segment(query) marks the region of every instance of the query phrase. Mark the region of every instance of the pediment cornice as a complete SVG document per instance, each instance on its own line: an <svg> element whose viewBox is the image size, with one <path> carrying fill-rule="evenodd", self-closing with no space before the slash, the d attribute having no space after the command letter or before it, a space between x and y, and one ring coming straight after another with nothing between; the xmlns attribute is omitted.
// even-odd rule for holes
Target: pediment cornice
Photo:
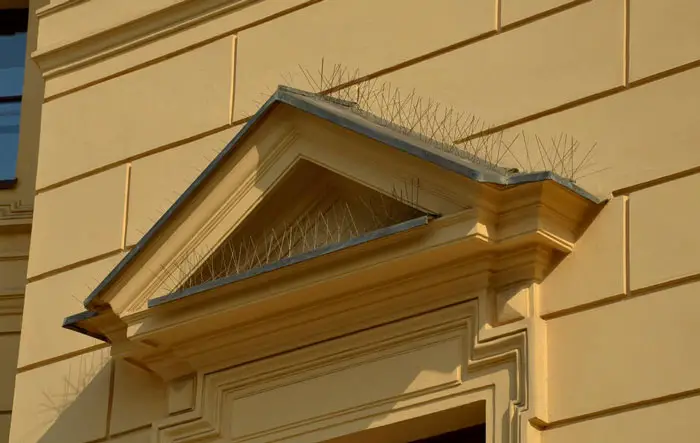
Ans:
<svg viewBox="0 0 700 443"><path fill-rule="evenodd" d="M485 329L525 320L532 310L527 288L543 279L562 256L571 252L583 229L600 208L598 202L572 184L547 173L503 176L499 170L454 159L431 148L425 141L411 138L353 113L348 104L320 101L312 95L281 89L261 110L86 300L88 312L68 318L65 326L110 342L113 354L127 358L169 380L194 372L216 370L347 334L479 297ZM405 217L357 233L292 254L292 245L284 258L266 260L187 285L207 263L219 263L217 254L237 235L247 234L258 250L264 242L260 233L285 220L298 220L317 208L347 207L354 225L364 219L350 209L356 196L377 196L391 201L390 206L405 208ZM174 284L167 283L188 264Z"/></svg>
<svg viewBox="0 0 700 443"><path fill-rule="evenodd" d="M547 200L546 184L531 188L541 198L501 213L472 209L439 218L425 218L387 235L321 255L311 256L289 266L246 278L225 280L177 297L168 296L152 300L148 309L122 316L107 310L83 321L80 326L111 340L114 354L134 360L168 380L199 371L211 371L288 351L297 347L337 337L474 298L482 294L485 324L494 327L529 317L529 302L521 290L542 280L559 258L573 250L580 223L550 208L555 202Z"/></svg>

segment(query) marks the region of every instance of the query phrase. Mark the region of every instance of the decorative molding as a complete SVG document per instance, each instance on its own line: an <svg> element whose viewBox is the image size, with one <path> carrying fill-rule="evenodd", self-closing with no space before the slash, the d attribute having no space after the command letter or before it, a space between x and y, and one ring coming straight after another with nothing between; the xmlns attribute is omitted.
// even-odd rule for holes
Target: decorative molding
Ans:
<svg viewBox="0 0 700 443"><path fill-rule="evenodd" d="M500 251L526 243L547 243L549 247L569 252L576 234L569 226L556 220L539 208L552 204L572 210L569 219L598 207L598 201L546 174L522 176L516 185L507 185L508 180L497 171L486 170L440 155L419 141L414 144L366 119L357 116L341 105L333 105L319 101L318 97L307 93L282 88L275 93L248 124L221 153L87 299L86 306L89 310L111 309L122 317L133 302L153 280L153 274L177 254L207 218L216 213L225 199L245 180L247 171L267 156L285 127L293 127L302 133L302 142L294 144L294 154L285 153L257 192L245 197L246 204L236 208L236 214L215 228L223 236L269 187L296 160L304 158L386 195L391 195L392 187L406 185L395 181L396 174L410 174L421 181L435 181L440 188L453 190L453 196L461 195L462 206L438 196L421 193L415 208L433 214L453 215L466 208L473 208L477 213L476 225L468 227L462 234L467 237L474 235ZM513 220L498 220L498 215L523 206L527 211ZM245 156L252 148L257 154L252 160ZM152 251L149 255L138 254L146 247ZM164 295L172 290L163 286Z"/></svg>
<svg viewBox="0 0 700 443"><path fill-rule="evenodd" d="M154 298L157 291L163 287L164 282L176 271L183 261L187 260L195 251L199 251L205 240L211 240L211 234L241 201L255 185L259 182L261 178L294 142L298 138L298 134L293 129L284 132L269 154L253 169L245 171L245 178L217 209L215 213L206 218L203 225L189 239L185 246L155 273L153 280L125 310L125 314L131 314L143 308L149 299ZM261 195L256 204L250 207L247 211L237 222L227 227L226 231L211 245L210 252L214 252L228 236L246 217L265 196ZM201 255L200 262L207 259L209 255Z"/></svg>
<svg viewBox="0 0 700 443"><path fill-rule="evenodd" d="M205 371L215 371L293 349L319 341L328 340L361 330L375 327L385 322L396 321L476 297L480 288L486 288L488 282L487 259L471 262L460 261L449 266L439 266L424 272L416 272L400 280L394 279L361 291L348 291L295 306L290 302L284 311L249 322L232 321L228 327L206 333L206 341L196 337L182 340L176 345L160 352L156 349L144 361L147 366L164 375L180 369L170 367L174 361L182 362L182 366L192 371L196 368ZM153 343L159 342L160 330L153 335L146 332L135 333L133 339Z"/></svg>
<svg viewBox="0 0 700 443"><path fill-rule="evenodd" d="M75 70L81 67L135 48L204 22L217 16L255 2L256 0L237 0L233 2L225 0L185 0L171 6L117 25L105 30L85 36L77 40L55 45L47 48L39 48L30 55L36 61L47 79L59 75ZM41 24L41 19L56 12L85 3L85 0L70 0L55 7L41 10L38 15Z"/></svg>
<svg viewBox="0 0 700 443"><path fill-rule="evenodd" d="M10 203L0 203L0 234L5 233L30 232L32 223L33 211L33 204L25 204L19 201Z"/></svg>
<svg viewBox="0 0 700 443"><path fill-rule="evenodd" d="M369 242L361 248L361 253L346 250L271 272L264 277L238 281L227 285L213 286L190 297L135 312L104 310L80 321L82 330L108 338L113 346L113 353L133 359L168 381L196 371L216 370L228 365L245 363L245 358L265 357L320 338L317 331L323 331L327 339L376 325L399 312L407 315L412 305L416 315L452 302L463 301L466 294L488 289L488 297L480 304L486 329L515 324L531 315L530 285L542 280L554 263L553 250L566 254L572 250L575 230L572 225L550 211L539 210L547 201L545 184L532 184L525 195L520 190L516 197L531 196L522 217L506 217L502 220L489 211L471 209L437 219L419 229L406 231L398 241L390 238ZM437 274L448 283L461 281L460 291L441 284ZM440 294L425 285L432 285L444 292ZM281 315L300 323L291 324ZM500 232L508 232L504 239Z"/></svg>
<svg viewBox="0 0 700 443"><path fill-rule="evenodd" d="M527 353L527 333L524 328L484 340L480 337L478 300L468 302L310 347L288 354L209 374L199 374L201 388L198 393L196 410L188 415L169 418L153 425L159 443L179 442L250 441L255 442L292 440L296 442L319 441L318 433L328 438L358 431L367 426L373 417L380 417L384 423L394 414L405 412L427 402L439 408L440 403L456 397L465 404L482 399L485 390L491 392L489 402L495 413L491 416L492 442L523 442L520 432L521 416L528 406ZM275 390L282 392L291 385L304 398L303 390L322 387L335 378L342 382L344 375L352 377L353 372L389 366L387 377L399 377L406 367L394 366L422 356L421 352L429 352L432 347L441 351L437 354L448 363L457 362L454 379L445 374L414 390L398 389L389 395L352 403L352 390L340 390L346 398L328 397L328 402L347 406L339 410L332 410L268 428L264 426L266 418L248 427L251 433L236 436L236 419L245 421L246 403L254 407L257 395L274 398ZM509 381L505 384L493 373L502 368L507 368ZM456 345L460 355L449 355L452 344ZM499 401L496 397L506 392L507 402ZM238 403L243 403L237 414L232 413ZM382 393L364 392L369 397ZM306 395L313 396L319 394L310 390ZM509 424L504 428L501 417ZM295 401L280 397L280 401Z"/></svg>
<svg viewBox="0 0 700 443"><path fill-rule="evenodd" d="M175 415L194 410L197 384L197 377L193 375L191 376L187 376L171 382L167 384L168 392L168 415Z"/></svg>
<svg viewBox="0 0 700 443"><path fill-rule="evenodd" d="M5 333L18 333L21 329L24 300L24 294L0 293L0 334Z"/></svg>
<svg viewBox="0 0 700 443"><path fill-rule="evenodd" d="M64 0L62 1L52 2L36 10L36 16L40 18L48 16L60 11L90 0Z"/></svg>
<svg viewBox="0 0 700 443"><path fill-rule="evenodd" d="M262 279L234 283L173 303L166 303L132 315L122 316L106 311L81 320L81 328L111 339L114 354L134 359L166 379L174 379L199 370L216 370L228 365L244 363L246 358L260 358L320 339L329 339L411 313L416 314L464 300L476 291L487 290L489 294L482 304L487 328L510 323L526 316L529 311L527 285L541 280L551 265L550 244L536 233L529 233L504 243L492 243L477 233L470 234L479 223L471 210L431 222L419 231L408 231L398 240L377 241L366 244L361 255L342 251L329 258L324 257L291 270L277 271ZM507 308L520 312L520 316L506 318L498 313ZM347 262L340 268L328 267L331 262ZM509 295L514 288L524 295L514 298ZM238 297L230 296L237 289Z"/></svg>
<svg viewBox="0 0 700 443"><path fill-rule="evenodd" d="M28 260L28 250L16 250L14 251L6 251L0 252L0 262L5 261L15 261Z"/></svg>
<svg viewBox="0 0 700 443"><path fill-rule="evenodd" d="M141 279L143 286L137 287L134 278L132 288L114 297L104 298L121 317L136 314L146 309L146 301L166 294L166 281L192 256L194 251L198 252L200 262L208 258L207 251L214 251L227 237L257 206L294 165L301 160L312 162L368 188L391 196L392 186L399 189L406 184L404 180L407 168L389 164L395 153L391 151L380 153L374 147L365 145L368 141L358 138L343 140L348 137L337 130L327 133L317 125L303 125L310 117L291 114L297 118L290 123L289 114L278 122L275 135L266 135L262 138L268 146L262 154L258 148L259 163L252 168L244 162L244 156L239 162L216 186L223 189L223 193L212 188L210 195L218 201L211 212L200 208L185 221L189 235L176 241L169 238L170 244L156 255L145 266L148 270ZM421 177L420 196L416 206L429 213L460 210L474 200L479 189L467 179L451 177L447 179L433 171ZM251 189L257 189L262 178L271 184L258 196L251 196ZM371 157L382 166L362 166L362 160L369 158L362 153L378 152ZM326 152L331 144L340 152L347 152L342 159L336 155L332 160ZM455 197L442 188L452 189L461 188L461 201L455 201ZM489 218L489 211L483 210L482 215ZM495 191L482 191L488 195ZM348 166L351 161L358 166ZM403 170L404 176L398 175Z"/></svg>
<svg viewBox="0 0 700 443"><path fill-rule="evenodd" d="M0 316L22 315L23 311L24 299L24 294L0 294Z"/></svg>
<svg viewBox="0 0 700 443"><path fill-rule="evenodd" d="M84 36L76 40L58 44L52 47L40 48L31 55L40 67L46 79L55 77L144 45L196 26L243 8L255 5L261 0L185 0L143 16L133 18L126 22L116 24L105 30ZM309 0L288 8L280 8L276 13L264 15L254 20L244 23L225 34L218 34L193 43L200 44L232 34L237 30L265 20L268 16L273 17L294 11L322 0ZM38 10L39 21L49 16L69 8L78 7L87 0L69 0L52 7L50 6Z"/></svg>
<svg viewBox="0 0 700 443"><path fill-rule="evenodd" d="M170 417L153 426L160 442L248 441L260 442L293 440L300 443L324 440L370 427L372 416L402 421L421 408L444 409L485 400L491 442L520 442L527 422L546 422L546 397L538 387L545 371L528 359L528 352L541 358L536 347L528 347L528 337L539 343L544 336L537 318L536 288L560 257L571 252L586 220L601 206L550 179L507 186L473 180L473 175L454 174L398 149L380 149L380 141L344 130L327 121L282 104L246 137L228 157L221 157L166 218L153 240L140 246L142 252L112 280L106 290L86 305L90 310L67 319L66 327L110 342L113 357L126 358L170 383ZM287 266L272 267L266 274L234 274L202 283L152 304L145 300L171 292L162 281L177 260L204 246L204 257L245 220L250 223L236 232L244 235L274 228L290 207L302 211L306 204L292 196L319 188L319 181L333 172L355 182L348 190L389 194L404 176L417 177L428 185L410 205L434 216L405 230L391 230L391 235L368 235L368 241L338 248L327 254L306 257ZM288 173L300 160L330 171L327 175L304 168ZM353 379L371 379L371 388L352 393ZM191 396L177 394L176 382L196 390L193 410ZM530 383L536 386L536 408L529 414ZM267 196L274 209L255 210ZM295 398L311 399L307 403L293 403ZM287 193L270 193L277 187Z"/></svg>

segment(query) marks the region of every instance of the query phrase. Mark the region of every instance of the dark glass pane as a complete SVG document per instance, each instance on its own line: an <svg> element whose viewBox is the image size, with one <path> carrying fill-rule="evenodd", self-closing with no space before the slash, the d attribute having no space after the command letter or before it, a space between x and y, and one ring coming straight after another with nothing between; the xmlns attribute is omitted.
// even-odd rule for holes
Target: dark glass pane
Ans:
<svg viewBox="0 0 700 443"><path fill-rule="evenodd" d="M27 34L25 33L17 33L10 35L0 35L0 68L19 67L23 67L25 60L25 53Z"/></svg>
<svg viewBox="0 0 700 443"><path fill-rule="evenodd" d="M17 96L21 96L23 84L26 41L27 34L23 33L8 35L0 35L0 97Z"/></svg>
<svg viewBox="0 0 700 443"><path fill-rule="evenodd" d="M21 99L23 85L26 45L27 47L27 35L28 9L1 9L0 14L0 181L13 180L16 176L16 167L18 151Z"/></svg>
<svg viewBox="0 0 700 443"><path fill-rule="evenodd" d="M15 178L19 136L20 110L21 106L21 102L0 102L0 180L12 179Z"/></svg>
<svg viewBox="0 0 700 443"><path fill-rule="evenodd" d="M28 17L28 9L4 9L0 10L0 35L7 35L25 32L27 31Z"/></svg>
<svg viewBox="0 0 700 443"><path fill-rule="evenodd" d="M414 443L485 443L486 439L486 429L484 424L474 426L424 439L411 442Z"/></svg>

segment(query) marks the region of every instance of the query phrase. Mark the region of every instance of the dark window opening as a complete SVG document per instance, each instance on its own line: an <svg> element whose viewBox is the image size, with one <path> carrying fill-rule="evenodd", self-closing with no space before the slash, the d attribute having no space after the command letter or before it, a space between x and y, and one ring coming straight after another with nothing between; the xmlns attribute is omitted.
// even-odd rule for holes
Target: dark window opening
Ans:
<svg viewBox="0 0 700 443"><path fill-rule="evenodd" d="M16 180L16 168L19 140L20 114L24 76L27 35L28 9L1 9L0 14L0 188L12 186Z"/></svg>
<svg viewBox="0 0 700 443"><path fill-rule="evenodd" d="M485 424L481 424L475 426L469 427L431 437L411 442L412 443L482 443L486 441L486 431Z"/></svg>

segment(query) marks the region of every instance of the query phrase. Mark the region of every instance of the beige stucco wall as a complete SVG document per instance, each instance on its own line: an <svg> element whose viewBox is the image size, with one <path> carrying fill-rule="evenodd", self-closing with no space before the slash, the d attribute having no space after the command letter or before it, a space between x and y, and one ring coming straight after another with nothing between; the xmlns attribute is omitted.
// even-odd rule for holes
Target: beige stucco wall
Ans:
<svg viewBox="0 0 700 443"><path fill-rule="evenodd" d="M697 406L699 355L691 339L699 333L696 277L700 275L699 198L700 139L700 5L690 0L529 0L444 0L425 2L398 0L262 0L237 9L234 2L206 2L217 7L210 10L179 0L140 2L54 0L40 9L36 60L44 74L45 86L24 91L44 96L43 110L23 113L22 137L33 138L41 127L33 229L13 408L10 404L13 366L3 357L17 352L17 326L6 327L0 310L0 442L12 416L11 443L114 441L136 443L149 441L146 428L165 411L164 386L143 371L124 362L112 362L103 343L60 328L63 318L82 309L81 301L172 202L288 73L303 88L298 64L316 71L322 57L327 65L338 63L478 116L508 132L528 131L547 139L567 132L586 146L597 143L592 171L578 183L600 197L615 196L591 225L573 252L542 284L541 303L548 330L546 348L548 420L553 425L540 433L544 442L693 440L692 412ZM18 243L14 251L26 250L25 237L0 242L0 297L22 294L26 251L7 259L3 244ZM20 200L31 205L34 188L27 185L28 193ZM20 167L33 164L30 157L20 157ZM26 75L37 76L33 64Z"/></svg>
<svg viewBox="0 0 700 443"><path fill-rule="evenodd" d="M13 188L0 190L0 442L7 442L13 407L13 396L20 340L20 336L31 230L39 133L38 129L44 92L41 74L37 66L28 61L26 67L25 86L21 110L23 117L20 130L20 138L16 173L17 183ZM19 8L28 4L24 1L0 2L0 8ZM35 17L30 17L28 27L30 35L35 34L37 22ZM30 53L36 46L32 38L28 38L27 49Z"/></svg>

